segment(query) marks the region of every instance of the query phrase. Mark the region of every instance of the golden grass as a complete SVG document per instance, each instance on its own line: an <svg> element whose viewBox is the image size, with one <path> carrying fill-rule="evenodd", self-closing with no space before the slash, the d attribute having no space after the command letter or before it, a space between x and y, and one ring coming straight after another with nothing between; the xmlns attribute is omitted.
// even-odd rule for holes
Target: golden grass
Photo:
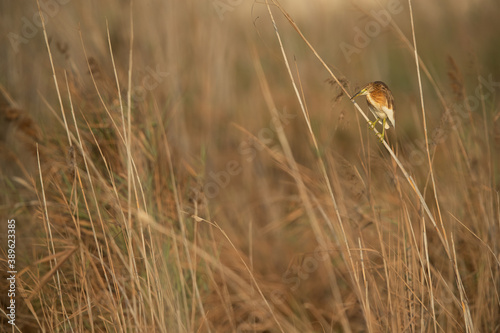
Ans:
<svg viewBox="0 0 500 333"><path fill-rule="evenodd" d="M88 5L70 2L45 19L38 33L15 53L2 62L7 77L1 81L0 126L7 134L0 137L2 196L2 216L17 220L17 331L148 332L494 332L500 330L500 265L499 128L497 68L477 65L489 61L488 36L479 25L469 36L482 35L470 49L474 62L456 52L462 47L449 42L438 45L425 29L430 25L437 36L470 12L435 13L439 19L426 19L423 3L401 2L402 11L348 61L337 47L343 40L354 44L351 26L364 28L381 7L356 9L347 4L324 8L318 3L299 10L292 3L269 1L233 4L220 16L210 3L169 2L124 4L116 2ZM382 145L367 125L364 107L348 100L355 87L377 78L388 83L395 96L398 127ZM30 83L7 68L22 65L34 67L29 73L43 77L43 83ZM17 17L36 8L18 4L11 6L11 31L21 32ZM1 248L2 279L6 271L6 245ZM3 311L9 299L2 286L0 300ZM2 330L10 330L4 311L0 313ZM30 98L24 97L23 89L31 89ZM438 69L442 62L450 71Z"/></svg>

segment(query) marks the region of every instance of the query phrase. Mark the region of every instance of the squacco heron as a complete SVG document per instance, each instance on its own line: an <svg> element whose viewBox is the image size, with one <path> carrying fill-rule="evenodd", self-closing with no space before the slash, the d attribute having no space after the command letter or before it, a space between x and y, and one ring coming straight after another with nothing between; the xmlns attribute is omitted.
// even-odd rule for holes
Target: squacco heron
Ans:
<svg viewBox="0 0 500 333"><path fill-rule="evenodd" d="M383 141L385 134L385 130L390 128L390 124L395 128L394 107L394 98L388 86L384 82L376 81L367 84L350 99L352 100L361 95L366 95L368 107L376 118L374 122L370 122L372 129L377 122L383 125L383 130L379 141Z"/></svg>

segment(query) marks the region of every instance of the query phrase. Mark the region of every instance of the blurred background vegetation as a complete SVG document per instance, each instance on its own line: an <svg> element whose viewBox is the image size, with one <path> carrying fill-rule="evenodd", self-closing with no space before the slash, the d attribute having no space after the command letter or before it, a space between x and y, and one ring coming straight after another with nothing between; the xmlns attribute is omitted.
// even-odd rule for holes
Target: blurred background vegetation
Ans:
<svg viewBox="0 0 500 333"><path fill-rule="evenodd" d="M21 332L54 331L307 332L500 331L500 295L499 247L500 231L500 120L498 92L500 88L499 1L414 1L413 10L433 177L428 163L408 1L399 0L375 1L281 1L284 7L312 45L351 94L367 82L381 80L389 85L395 98L397 127L389 131L389 142L421 190L439 226L439 231L428 221L413 190L349 100L275 5L270 5L318 146L316 151L282 56L265 1L115 1L39 0L46 24L46 42L36 1L0 2L0 161L2 189L0 211L3 222L14 217L17 222L17 324ZM6 275L6 223L1 225L2 280ZM3 310L9 301L2 283L0 300ZM10 330L5 313L0 314L3 329ZM289 144L296 166L285 150ZM322 174L321 165L326 165L327 178ZM326 183L333 187L333 201Z"/></svg>

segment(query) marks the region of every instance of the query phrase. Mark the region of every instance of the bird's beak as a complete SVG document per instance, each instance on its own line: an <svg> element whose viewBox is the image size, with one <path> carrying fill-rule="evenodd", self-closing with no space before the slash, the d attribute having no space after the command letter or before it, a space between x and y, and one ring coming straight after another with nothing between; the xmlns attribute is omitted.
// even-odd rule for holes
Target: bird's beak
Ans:
<svg viewBox="0 0 500 333"><path fill-rule="evenodd" d="M359 91L351 97L351 101L352 100L357 97L361 95L365 92L365 89L363 89Z"/></svg>

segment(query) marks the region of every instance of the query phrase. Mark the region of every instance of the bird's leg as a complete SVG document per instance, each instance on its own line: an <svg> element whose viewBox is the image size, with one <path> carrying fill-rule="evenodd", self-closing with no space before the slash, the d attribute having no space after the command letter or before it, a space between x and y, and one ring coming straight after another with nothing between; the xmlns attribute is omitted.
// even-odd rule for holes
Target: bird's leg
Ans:
<svg viewBox="0 0 500 333"><path fill-rule="evenodd" d="M385 127L387 119L385 118L384 117L383 124L383 129L382 133L380 137L380 142L383 142L384 141L385 133Z"/></svg>

